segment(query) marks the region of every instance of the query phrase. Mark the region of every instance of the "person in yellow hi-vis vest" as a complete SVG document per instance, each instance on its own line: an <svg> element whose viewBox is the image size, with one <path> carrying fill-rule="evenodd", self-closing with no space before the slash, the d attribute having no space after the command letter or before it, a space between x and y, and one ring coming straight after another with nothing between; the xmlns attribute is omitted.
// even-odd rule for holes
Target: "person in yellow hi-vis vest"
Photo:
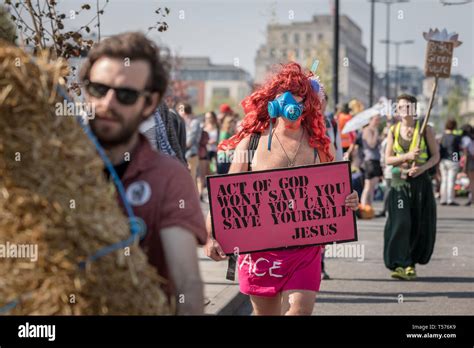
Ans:
<svg viewBox="0 0 474 348"><path fill-rule="evenodd" d="M391 127L388 135L385 156L387 165L392 165L392 182L387 204L388 217L385 225L384 238L384 260L386 267L390 269L392 278L409 280L416 278L415 264L428 264L434 248L436 233L436 203L428 170L439 162L439 152L433 129L428 126L418 149L417 144L422 121L416 119L416 107L417 101L414 96L404 94L397 97L397 111L401 121Z"/></svg>

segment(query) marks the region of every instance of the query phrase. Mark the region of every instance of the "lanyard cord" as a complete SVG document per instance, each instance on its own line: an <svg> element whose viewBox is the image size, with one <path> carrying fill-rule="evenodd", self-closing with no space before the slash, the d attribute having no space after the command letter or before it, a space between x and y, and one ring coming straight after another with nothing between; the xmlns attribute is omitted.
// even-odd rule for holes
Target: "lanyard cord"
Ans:
<svg viewBox="0 0 474 348"><path fill-rule="evenodd" d="M98 153L105 165L110 174L115 185L118 191L120 197L125 207L126 212L128 216L131 232L132 234L141 233L145 231L140 231L143 227L139 222L133 211L131 206L126 197L125 190L123 184L120 179L110 160L105 153L104 149L100 144L96 136L92 132L90 128L84 121L81 116L76 115L79 123L83 129L86 134L95 146ZM61 86L57 87L58 92L68 103L72 103L74 101L67 94Z"/></svg>

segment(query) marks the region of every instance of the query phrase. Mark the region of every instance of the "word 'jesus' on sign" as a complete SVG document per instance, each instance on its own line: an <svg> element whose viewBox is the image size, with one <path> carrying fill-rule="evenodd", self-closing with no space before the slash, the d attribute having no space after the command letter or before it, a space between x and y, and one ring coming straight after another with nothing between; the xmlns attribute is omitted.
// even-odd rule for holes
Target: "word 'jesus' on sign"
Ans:
<svg viewBox="0 0 474 348"><path fill-rule="evenodd" d="M438 41L430 40L427 44L426 58L425 65L425 73L426 77L432 77L445 78L449 77L451 73L451 69L453 54L453 43L446 41Z"/></svg>
<svg viewBox="0 0 474 348"><path fill-rule="evenodd" d="M304 245L312 245L357 240L354 213L344 205L345 197L352 191L348 161L290 168L214 176L208 177L209 197L214 238L220 243L225 253L232 254L236 248L242 253Z"/></svg>

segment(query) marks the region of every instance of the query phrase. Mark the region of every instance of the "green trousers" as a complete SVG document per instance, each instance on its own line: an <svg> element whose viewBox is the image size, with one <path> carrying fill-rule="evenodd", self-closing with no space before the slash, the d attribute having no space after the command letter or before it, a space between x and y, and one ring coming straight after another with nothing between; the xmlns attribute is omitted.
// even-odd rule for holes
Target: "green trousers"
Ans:
<svg viewBox="0 0 474 348"><path fill-rule="evenodd" d="M394 180L388 197L388 203L387 207L388 215L384 232L384 261L387 268L393 270L398 267L402 267L415 266L415 264L425 264L429 262L434 248L436 233L436 202L434 196L430 176L426 173L414 178L409 178L406 180Z"/></svg>

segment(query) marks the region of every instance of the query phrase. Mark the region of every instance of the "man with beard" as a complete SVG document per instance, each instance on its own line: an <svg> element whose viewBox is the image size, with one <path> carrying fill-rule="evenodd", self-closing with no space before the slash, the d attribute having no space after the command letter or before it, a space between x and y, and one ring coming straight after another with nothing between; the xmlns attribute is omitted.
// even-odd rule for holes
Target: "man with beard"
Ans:
<svg viewBox="0 0 474 348"><path fill-rule="evenodd" d="M80 76L84 86L87 101L95 106L95 117L89 125L108 155L124 185L127 199L133 208L134 213L144 221L147 227L147 231L141 245L148 256L150 263L156 267L159 274L167 280L166 291L171 301L176 301L177 314L201 314L203 310L203 288L200 276L196 249L197 243L202 244L206 241L205 225L195 187L186 167L177 160L158 152L154 151L144 136L139 133L139 125L155 111L166 89L168 77L164 62L160 60L158 48L141 33L124 33L104 40L93 47L82 67Z"/></svg>

